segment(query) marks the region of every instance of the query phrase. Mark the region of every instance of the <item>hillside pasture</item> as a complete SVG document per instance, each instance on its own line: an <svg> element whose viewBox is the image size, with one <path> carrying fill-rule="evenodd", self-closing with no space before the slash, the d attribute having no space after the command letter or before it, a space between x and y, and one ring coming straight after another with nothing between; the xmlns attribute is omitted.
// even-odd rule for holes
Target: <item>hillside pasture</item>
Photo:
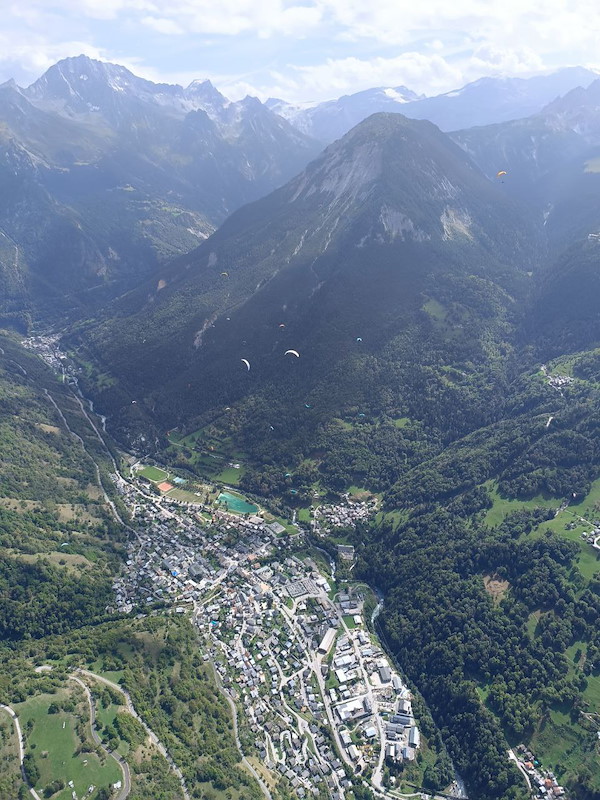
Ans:
<svg viewBox="0 0 600 800"><path fill-rule="evenodd" d="M39 695L15 706L26 738L26 754L31 753L39 773L36 788L41 794L51 782L62 780L66 788L53 795L54 800L71 800L73 791L79 796L94 800L100 788L108 788L122 779L122 773L116 762L104 754L98 755L91 737L88 705L82 693L71 689L63 689L53 695L47 694ZM64 702L74 704L74 711L59 710L55 713L48 713L53 703L61 707ZM88 794L89 786L97 787L92 793ZM73 790L69 786L69 780L73 782Z"/></svg>

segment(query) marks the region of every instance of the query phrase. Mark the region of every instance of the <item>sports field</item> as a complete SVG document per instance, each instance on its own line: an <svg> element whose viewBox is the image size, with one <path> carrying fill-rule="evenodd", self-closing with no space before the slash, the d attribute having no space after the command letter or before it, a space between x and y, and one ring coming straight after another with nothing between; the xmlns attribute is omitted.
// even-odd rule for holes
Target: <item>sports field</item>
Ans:
<svg viewBox="0 0 600 800"><path fill-rule="evenodd" d="M139 474L151 481L156 482L163 481L167 479L169 473L161 469L154 466L145 466L143 469L139 470Z"/></svg>

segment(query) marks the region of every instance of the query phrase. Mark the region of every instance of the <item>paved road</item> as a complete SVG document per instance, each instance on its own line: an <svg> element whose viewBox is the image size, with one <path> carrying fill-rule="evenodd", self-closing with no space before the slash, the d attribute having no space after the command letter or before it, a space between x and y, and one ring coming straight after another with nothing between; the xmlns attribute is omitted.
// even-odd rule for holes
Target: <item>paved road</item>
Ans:
<svg viewBox="0 0 600 800"><path fill-rule="evenodd" d="M95 728L96 717L94 704L92 696L88 686L76 676L72 675L68 677L82 687L86 695L90 713L90 721L92 737L95 743L104 749L106 753L115 759L119 765L123 774L122 788L117 796L116 800L126 800L130 793L131 789L131 779L129 766L119 753L109 751L103 743Z"/></svg>
<svg viewBox="0 0 600 800"><path fill-rule="evenodd" d="M14 710L10 706L4 705L0 705L0 708L4 709L9 714L13 720L17 735L19 748L19 756L21 772L23 780L27 786L31 794L35 800L42 800L42 799L31 785L30 785L25 773L23 764L24 760L24 742L19 720Z"/></svg>
<svg viewBox="0 0 600 800"><path fill-rule="evenodd" d="M129 693L122 687L112 681L85 669L79 669L76 671L80 674L85 675L108 686L124 696L126 709L142 726L152 742L167 761L179 779L185 799L186 800L191 800L189 793L186 786L184 777L181 771L174 761L161 741L158 737L139 715L135 709Z"/></svg>
<svg viewBox="0 0 600 800"><path fill-rule="evenodd" d="M532 790L532 786L530 778L528 774L520 762L515 754L512 749L509 749L508 754L509 758L515 762L519 770L523 775L525 779L530 790Z"/></svg>
<svg viewBox="0 0 600 800"><path fill-rule="evenodd" d="M244 764L256 780L267 800L273 800L272 796L268 788L256 771L245 756L243 752L238 733L237 718L237 710L234 701L224 689L218 673L212 661L211 663L217 684L223 695L228 702L232 712L235 742Z"/></svg>

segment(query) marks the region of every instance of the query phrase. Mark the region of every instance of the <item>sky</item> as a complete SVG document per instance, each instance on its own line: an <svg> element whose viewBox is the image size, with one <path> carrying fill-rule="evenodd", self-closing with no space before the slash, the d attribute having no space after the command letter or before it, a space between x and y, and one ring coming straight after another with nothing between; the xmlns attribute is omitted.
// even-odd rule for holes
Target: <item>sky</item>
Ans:
<svg viewBox="0 0 600 800"><path fill-rule="evenodd" d="M187 85L191 80L209 78L224 94L234 100L250 94L260 98L277 97L298 103L324 100L375 86L403 86L428 95L449 91L485 75L529 76L566 66L600 67L600 12L595 0L398 0L161 0L1 0L2 24L0 31L0 81L11 78L26 87L59 59L80 54L124 65L136 74L151 80Z"/></svg>

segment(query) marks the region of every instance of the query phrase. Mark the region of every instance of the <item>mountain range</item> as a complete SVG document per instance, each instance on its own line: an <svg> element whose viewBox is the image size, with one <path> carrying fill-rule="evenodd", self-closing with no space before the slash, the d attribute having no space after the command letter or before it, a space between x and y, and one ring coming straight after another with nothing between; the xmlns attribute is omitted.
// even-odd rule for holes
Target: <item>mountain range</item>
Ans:
<svg viewBox="0 0 600 800"><path fill-rule="evenodd" d="M117 65L105 64L82 56L61 61L25 90L9 82L0 87L0 163L9 192L4 193L0 212L2 312L17 315L43 299L46 316L52 309L81 314L80 303L90 310L136 283L165 260L186 251L204 239L235 208L271 190L301 169L321 148L253 98L231 104L208 82L194 82L186 88L149 83Z"/></svg>
<svg viewBox="0 0 600 800"><path fill-rule="evenodd" d="M577 88L587 88L598 76L598 72L580 67L562 68L552 74L527 78L485 77L452 91L429 97L418 95L404 86L374 88L320 103L295 105L271 98L265 105L287 119L301 131L323 142L330 142L338 138L372 113L383 112L397 112L414 119L427 119L445 131L449 131L502 122L528 117L539 112L551 102Z"/></svg>
<svg viewBox="0 0 600 800"><path fill-rule="evenodd" d="M527 79L483 79L458 91L431 98L419 97L406 87L370 90L306 109L292 109L280 100L262 103L254 97L231 103L208 81L195 81L185 88L143 80L123 67L79 56L59 62L28 88L19 88L12 80L0 86L0 169L6 191L0 200L0 318L23 331L38 320L76 319L92 315L108 301L137 286L170 260L193 249L241 205L265 195L300 171L323 148L319 141L331 141L373 112L401 110L407 116L431 118L443 127L463 127L477 122L506 119L532 111L574 86L586 87L595 74L581 68L566 69L549 76ZM489 153L477 155L478 145L456 136L481 165ZM574 120L571 129L561 124L577 148L581 124Z"/></svg>

